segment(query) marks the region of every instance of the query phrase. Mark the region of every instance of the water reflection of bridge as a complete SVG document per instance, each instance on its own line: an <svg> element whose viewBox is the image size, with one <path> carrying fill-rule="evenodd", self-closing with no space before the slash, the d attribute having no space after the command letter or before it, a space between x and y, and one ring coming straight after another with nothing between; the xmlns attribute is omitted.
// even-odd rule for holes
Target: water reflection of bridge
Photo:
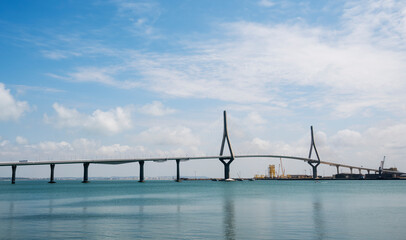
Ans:
<svg viewBox="0 0 406 240"><path fill-rule="evenodd" d="M352 174L353 169L359 170L359 174L363 170L369 173L372 172L379 173L378 169L367 168L325 161L321 161L314 140L313 127L311 127L311 142L309 154L307 158L303 157L290 156L266 154L234 155L228 134L227 125L226 113L224 110L224 128L222 142L219 156L178 157L156 158L138 158L116 159L101 159L65 160L43 161L39 161L33 162L25 160L17 162L0 162L0 166L12 166L12 176L11 181L13 185L15 182L16 172L17 166L40 165L50 165L50 170L51 170L49 183L55 183L54 178L54 169L56 164L60 165L65 164L83 164L84 171L83 176L83 183L88 183L88 169L90 164L121 164L135 162L139 162L139 182L144 182L144 166L145 162L157 162L174 161L176 162L177 174L176 180L180 182L180 162L191 160L203 160L218 159L224 164L224 178L225 180L230 178L230 165L235 159L254 158L275 158L297 160L307 162L312 167L313 173L313 178L317 179L317 167L321 164L323 164L337 167L337 175L340 168L349 168ZM226 143L229 151L229 155L224 155L224 150ZM396 171L382 170L382 172L389 173L401 173ZM312 159L313 148L317 159Z"/></svg>

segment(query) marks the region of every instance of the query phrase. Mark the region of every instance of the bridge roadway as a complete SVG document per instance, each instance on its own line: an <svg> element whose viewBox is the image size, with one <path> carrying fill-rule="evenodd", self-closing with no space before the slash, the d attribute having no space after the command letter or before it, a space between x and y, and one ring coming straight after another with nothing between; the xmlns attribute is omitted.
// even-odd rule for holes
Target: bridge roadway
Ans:
<svg viewBox="0 0 406 240"><path fill-rule="evenodd" d="M135 162L146 161L161 162L178 160L183 161L193 160L216 159L230 159L230 156L198 156L196 157L176 157L154 158L136 158L114 159L93 159L71 160L59 160L37 161L15 162L0 162L0 166L11 166L15 165L19 166L32 165L38 165L61 164L78 164L83 163L106 164L121 164ZM234 155L234 159L241 158L277 158L298 160L306 162L316 163L319 161L313 159L300 157L279 155L270 155L264 154L262 155ZM326 164L326 165L342 167L370 171L380 171L377 169L367 168L348 165L330 162L324 161L320 161L321 164Z"/></svg>
<svg viewBox="0 0 406 240"><path fill-rule="evenodd" d="M95 164L121 164L135 162L139 162L140 166L140 182L143 182L144 178L144 162L148 161L153 162L157 162L176 161L177 165L177 181L180 181L180 175L179 164L181 161L196 160L201 160L220 159L224 160L231 159L231 156L199 156L195 157L176 157L154 158L137 158L115 159L93 159L71 160L34 161L4 162L0 162L0 166L11 166L13 171L12 174L12 183L15 183L15 174L17 166L40 165L51 165L51 172L50 183L54 183L54 168L56 164L83 164L84 168L84 176L83 181L84 183L88 182L88 167L90 163ZM263 154L261 155L234 155L234 159L251 158L277 158L297 160L306 162L311 163L318 163L318 160L316 160L309 158L291 156L275 155L271 155ZM378 172L378 169L368 168L342 164L325 161L320 161L320 164L323 164L337 167L337 173L339 173L339 167L349 168L352 174L352 169L358 169L359 171L364 170L368 172ZM385 170L382 172L389 173L400 173L398 172Z"/></svg>

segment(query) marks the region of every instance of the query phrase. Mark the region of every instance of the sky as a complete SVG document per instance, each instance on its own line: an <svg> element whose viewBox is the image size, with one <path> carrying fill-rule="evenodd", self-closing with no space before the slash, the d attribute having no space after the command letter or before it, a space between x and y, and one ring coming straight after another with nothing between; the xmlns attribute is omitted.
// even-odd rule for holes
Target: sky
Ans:
<svg viewBox="0 0 406 240"><path fill-rule="evenodd" d="M164 157L218 155L223 133L223 110L227 111L230 140L235 154L275 154L307 157L310 146L310 126L314 127L316 144L321 160L376 169L385 155L385 167L395 167L406 172L406 9L406 2L389 0L379 1L361 0L357 1L213 0L134 1L122 0L16 1L4 0L0 4L0 161L7 162L25 159L30 161L84 159ZM231 163L231 177L251 177L255 174L264 174L269 164L281 165L280 159L244 159ZM217 160L181 162L181 175L188 176L223 177L223 164ZM89 176L138 176L138 163L120 165L90 165ZM176 162L149 163L145 163L145 176L175 176ZM310 174L310 166L302 161L281 160L287 174ZM17 177L48 177L49 166L18 167ZM80 177L84 167L77 165L58 165L55 170L55 177ZM333 166L319 166L319 175L331 175L337 171ZM10 167L0 167L0 177L11 177Z"/></svg>

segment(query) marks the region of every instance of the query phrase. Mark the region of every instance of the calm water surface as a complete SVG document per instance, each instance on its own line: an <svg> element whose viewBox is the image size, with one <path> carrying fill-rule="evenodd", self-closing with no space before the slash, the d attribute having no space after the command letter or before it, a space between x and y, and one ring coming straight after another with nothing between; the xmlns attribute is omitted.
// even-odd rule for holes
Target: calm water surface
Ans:
<svg viewBox="0 0 406 240"><path fill-rule="evenodd" d="M234 239L406 239L406 181L256 181L232 182L186 181L180 183L165 181L152 181L141 183L134 181L94 181L88 184L82 184L78 181L60 181L55 184L48 184L44 181L17 181L17 185L12 185L8 182L0 182L0 239Z"/></svg>

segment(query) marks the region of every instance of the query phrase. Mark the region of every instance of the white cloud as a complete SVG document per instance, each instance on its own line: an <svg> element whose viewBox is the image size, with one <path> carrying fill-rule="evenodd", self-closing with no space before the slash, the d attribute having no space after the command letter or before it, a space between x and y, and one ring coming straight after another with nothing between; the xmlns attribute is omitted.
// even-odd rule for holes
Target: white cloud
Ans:
<svg viewBox="0 0 406 240"><path fill-rule="evenodd" d="M76 72L70 74L71 78L75 81L82 82L93 82L102 83L108 85L115 85L115 81L114 80L110 75L115 72L115 70L111 70L98 68L81 68Z"/></svg>
<svg viewBox="0 0 406 240"><path fill-rule="evenodd" d="M248 126L252 124L255 125L261 125L266 123L267 121L257 112L252 112L250 113L249 113L245 120L246 124Z"/></svg>
<svg viewBox="0 0 406 240"><path fill-rule="evenodd" d="M80 56L83 54L76 52L69 51L57 50L52 50L54 51L49 50L45 50L43 51L42 52L43 56L50 59L56 60L65 59L72 56Z"/></svg>
<svg viewBox="0 0 406 240"><path fill-rule="evenodd" d="M59 79L75 82L90 82L102 84L112 86L117 88L126 89L130 89L135 88L140 86L140 83L132 81L120 81L115 79L113 75L118 74L123 71L122 67L83 67L77 69L73 72L68 74L67 76L63 76L51 73L47 73L48 76Z"/></svg>
<svg viewBox="0 0 406 240"><path fill-rule="evenodd" d="M84 138L80 138L73 141L71 145L72 145L73 148L78 150L80 151L84 151L86 152L90 150L96 149L99 144L100 143L95 142L95 141Z"/></svg>
<svg viewBox="0 0 406 240"><path fill-rule="evenodd" d="M321 131L318 131L314 133L315 142L317 145L317 146L321 147L328 146L328 138L327 134ZM310 146L310 141L309 144Z"/></svg>
<svg viewBox="0 0 406 240"><path fill-rule="evenodd" d="M354 37L360 29L338 31L304 25L269 25L246 22L239 22L222 25L229 38L225 39L215 39L206 44L202 42L190 42L190 47L195 47L194 55L182 56L164 54L138 56L137 61L127 70L140 72L146 80L144 85L151 90L178 97L209 98L241 103L267 103L274 104L282 102L289 108L308 107L324 107L339 117L348 117L361 112L368 108L399 112L399 108L404 108L406 99L403 93L406 89L404 66L406 62L404 49L392 41L392 36L381 36L379 40L385 44L378 45L367 37L360 40ZM397 24L396 18L391 20L391 24ZM353 24L349 21L344 22L348 25Z"/></svg>
<svg viewBox="0 0 406 240"><path fill-rule="evenodd" d="M200 139L192 133L191 129L183 126L162 127L154 127L147 129L149 130L144 131L137 136L137 139L139 139L143 142L156 145L175 146L187 146L192 147L200 145Z"/></svg>
<svg viewBox="0 0 406 240"><path fill-rule="evenodd" d="M3 151L3 155L12 156L12 159L7 159L7 161L22 159L39 160L48 160L52 159L56 160L71 159L90 159L130 157L139 156L147 151L143 146L136 146L122 145L117 143L109 145L104 145L96 141L84 138L76 139L71 142L63 141L42 141L38 143L23 146L20 144L11 146L7 140L4 144L0 143L0 147L7 146L8 152Z"/></svg>
<svg viewBox="0 0 406 240"><path fill-rule="evenodd" d="M155 22L158 20L161 14L161 9L158 3L150 2L137 2L121 0L115 1L118 9L118 16L126 20L131 23L130 26L126 28L128 31L136 35L155 39L161 37L157 28L154 27Z"/></svg>
<svg viewBox="0 0 406 240"><path fill-rule="evenodd" d="M152 103L142 106L139 110L141 113L154 116L162 116L174 113L176 112L176 110L166 107L159 101L153 101Z"/></svg>
<svg viewBox="0 0 406 240"><path fill-rule="evenodd" d="M125 108L117 107L108 111L95 110L91 115L87 115L79 112L75 109L70 109L63 106L57 103L53 103L53 107L56 112L56 116L51 118L45 115L45 122L56 125L57 127L66 128L64 127L73 128L81 128L91 132L106 134L113 134L121 132L128 129L132 128L131 112L131 108L127 107Z"/></svg>
<svg viewBox="0 0 406 240"><path fill-rule="evenodd" d="M266 7L271 7L275 5L275 3L269 0L261 0L257 3L261 6Z"/></svg>
<svg viewBox="0 0 406 240"><path fill-rule="evenodd" d="M406 36L406 3L403 1L381 1L364 0L360 2L348 2L343 17L347 31L350 32L349 39L358 41L361 43L364 41L371 41L379 46L386 48L387 47L393 48L394 47L405 50L404 40Z"/></svg>
<svg viewBox="0 0 406 240"><path fill-rule="evenodd" d="M17 93L20 94L24 94L28 91L35 91L49 93L57 93L66 92L63 90L54 88L44 87L33 86L23 85L15 85L15 86L17 89Z"/></svg>
<svg viewBox="0 0 406 240"><path fill-rule="evenodd" d="M309 151L307 145L310 145L310 139L303 139L299 141L291 142L275 141L265 140L258 137L254 137L251 141L245 142L243 148L245 148L250 152L261 154L271 154L278 155L295 156L306 157L307 152Z"/></svg>
<svg viewBox="0 0 406 240"><path fill-rule="evenodd" d="M2 83L0 83L0 121L16 120L20 118L25 112L29 111L29 106L27 102L16 101L12 95L10 94L10 90L5 88L5 85Z"/></svg>
<svg viewBox="0 0 406 240"><path fill-rule="evenodd" d="M336 135L332 137L332 140L335 146L341 146L345 147L352 146L359 146L363 145L363 141L362 136L359 132L347 129L343 130L338 131Z"/></svg>
<svg viewBox="0 0 406 240"><path fill-rule="evenodd" d="M114 145L107 146L103 146L98 149L98 153L99 152L106 155L110 155L120 153L124 153L129 151L130 149L131 151L131 147L127 145L113 144Z"/></svg>
<svg viewBox="0 0 406 240"><path fill-rule="evenodd" d="M64 152L72 152L73 150L71 144L65 141L56 142L50 141L43 141L45 142L40 142L40 143L27 146L29 149L38 150L43 154L56 154Z"/></svg>
<svg viewBox="0 0 406 240"><path fill-rule="evenodd" d="M189 98L215 99L240 104L261 104L268 107L284 108L292 112L298 109L322 109L339 118L347 118L358 114L365 115L374 110L388 111L399 114L406 108L406 98L403 94L406 90L406 73L404 69L406 62L404 42L406 19L406 4L401 2L383 1L363 1L347 4L339 26L334 29L292 22L284 24L261 24L253 22L236 22L219 24L221 33L215 37L201 40L187 39L181 42L185 53L181 54L139 52L129 49L110 50L124 62L116 65L104 67L82 67L64 76L50 75L51 76L79 82L96 82L119 88L132 88L137 87L176 97ZM132 16L135 25L144 25L148 18L139 15L154 12L157 7L148 3L134 3L126 1L115 1L122 16ZM259 1L261 5L271 6L273 1ZM123 75L134 77L121 80Z"/></svg>
<svg viewBox="0 0 406 240"><path fill-rule="evenodd" d="M9 144L10 142L8 140L4 140L0 142L0 147L3 147Z"/></svg>
<svg viewBox="0 0 406 240"><path fill-rule="evenodd" d="M23 145L28 144L28 140L26 138L19 136L16 137L16 142L19 144Z"/></svg>
<svg viewBox="0 0 406 240"><path fill-rule="evenodd" d="M151 14L156 13L154 14L159 14L160 10L158 4L153 2L135 2L123 0L116 0L115 2L118 8L119 14L123 17L140 16L138 15L145 14Z"/></svg>
<svg viewBox="0 0 406 240"><path fill-rule="evenodd" d="M84 159L105 159L114 158L157 157L177 154L177 156L182 155L186 155L191 152L182 146L177 148L173 148L169 150L162 149L157 146L150 149L142 145L131 145L116 143L106 145L94 140L84 138L80 138L70 142L66 141L42 141L34 144L26 145L16 144L18 145L13 145L7 140L0 142L0 147L7 147L0 152L0 158L6 156L7 156L6 161L15 161L21 159L29 159L30 161L49 160Z"/></svg>
<svg viewBox="0 0 406 240"><path fill-rule="evenodd" d="M272 145L270 141L264 140L259 138L255 138L251 141L252 145L253 145L262 150L266 151L272 149Z"/></svg>
<svg viewBox="0 0 406 240"><path fill-rule="evenodd" d="M117 144L117 143L110 145L103 145L93 140L91 140L84 138L74 140L70 143L62 141L63 142L42 142L36 145L33 145L33 148L39 148L42 150L48 150L48 152L55 151L52 153L62 155L77 154L76 158L77 157L94 159L101 158L111 158L128 157L128 155L120 155L123 154L127 154L131 155L140 154L145 152L145 148L142 146L133 146Z"/></svg>
<svg viewBox="0 0 406 240"><path fill-rule="evenodd" d="M277 107L283 106L289 109L304 107L309 108L327 108L338 117L349 117L368 108L395 111L405 107L403 93L406 88L404 67L406 60L395 44L390 47L379 47L365 38L361 44L343 31L335 31L304 25L268 25L245 22L222 24L227 39L213 39L210 43L190 41L187 47L195 50L187 56L170 54L145 54L129 51L129 60L119 67L103 68L82 68L68 76L79 81L94 81L122 88L141 87L176 97L193 98L208 98L240 103L261 103ZM140 76L137 81L117 81L114 76L120 73L135 74Z"/></svg>
<svg viewBox="0 0 406 240"><path fill-rule="evenodd" d="M290 22L283 24L263 24L252 22L233 22L217 24L219 33L214 37L200 35L198 40L184 37L181 54L138 52L132 49L107 49L102 46L81 46L78 52L83 55L84 51L92 52L96 48L100 48L106 55L118 58L119 64L102 67L80 67L65 75L47 74L50 76L76 82L95 82L119 88L142 88L176 97L191 98L214 99L241 104L259 104L277 107L282 106L292 112L299 108L313 108L326 110L336 117L345 118L377 110L388 111L394 113L404 112L406 99L403 93L406 89L406 73L403 69L406 64L404 40L406 35L406 4L401 1L366 1L347 2L338 24L334 27L309 26L304 22ZM128 19L135 31L146 33L160 15L160 7L157 3L122 1L113 1L117 7L119 16ZM50 52L54 58L63 57L67 50ZM274 6L274 1L262 0L257 3L263 6Z"/></svg>
<svg viewBox="0 0 406 240"><path fill-rule="evenodd" d="M67 58L68 56L60 51L44 51L42 52L44 57L56 60L63 59Z"/></svg>
<svg viewBox="0 0 406 240"><path fill-rule="evenodd" d="M395 124L378 128L374 127L369 129L364 133L364 137L367 142L369 146L378 146L378 145L382 148L387 149L387 151L402 152L406 153L406 144L405 140L406 132L406 124L401 123L399 124Z"/></svg>

